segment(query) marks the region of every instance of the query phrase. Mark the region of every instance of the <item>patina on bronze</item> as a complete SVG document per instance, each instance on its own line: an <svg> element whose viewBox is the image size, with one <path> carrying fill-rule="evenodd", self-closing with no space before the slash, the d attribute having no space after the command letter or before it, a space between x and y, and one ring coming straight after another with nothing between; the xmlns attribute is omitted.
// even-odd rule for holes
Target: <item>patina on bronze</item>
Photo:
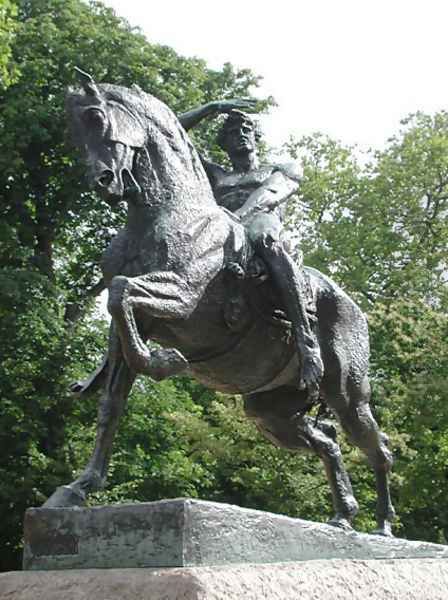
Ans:
<svg viewBox="0 0 448 600"><path fill-rule="evenodd" d="M215 389L244 395L246 413L271 442L288 449L315 452L323 461L331 488L335 513L330 523L348 528L358 508L333 427L308 417L309 391L300 385L298 373L302 372L292 324L281 315L289 312L278 284L282 273L271 274L269 259L266 270L254 268L253 232L246 230L240 218L218 205L200 159L179 120L163 103L139 89L96 83L84 73L82 90L68 93L68 113L77 145L86 152L90 180L111 204L124 199L128 208L127 226L114 238L103 258L102 269L109 292L108 308L112 317L108 351L105 360L92 376L74 386L81 395L103 386L99 410L96 445L88 465L75 481L56 490L45 506L70 506L83 504L87 494L104 486L115 432L136 374L145 374L157 380L188 370L196 379ZM318 341L324 368L319 390L320 398L337 417L353 443L365 453L375 473L378 497L377 510L378 532L390 536L394 511L389 494L388 477L392 462L386 436L380 431L369 408L370 387L367 374L369 353L367 321L360 309L334 282L314 269L304 267L303 281L312 293L316 324L314 334ZM295 180L278 168L280 176ZM151 348L148 339L163 347Z"/></svg>

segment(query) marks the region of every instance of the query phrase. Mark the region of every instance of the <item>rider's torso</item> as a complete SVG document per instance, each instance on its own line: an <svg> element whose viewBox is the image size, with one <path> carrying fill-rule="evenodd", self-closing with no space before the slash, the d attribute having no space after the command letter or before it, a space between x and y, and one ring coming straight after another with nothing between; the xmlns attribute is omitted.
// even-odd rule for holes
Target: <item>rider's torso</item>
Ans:
<svg viewBox="0 0 448 600"><path fill-rule="evenodd" d="M252 192L259 188L269 177L273 172L275 167L271 165L266 165L244 173L234 172L218 173L213 184L213 190L215 198L218 204L233 212L242 207Z"/></svg>

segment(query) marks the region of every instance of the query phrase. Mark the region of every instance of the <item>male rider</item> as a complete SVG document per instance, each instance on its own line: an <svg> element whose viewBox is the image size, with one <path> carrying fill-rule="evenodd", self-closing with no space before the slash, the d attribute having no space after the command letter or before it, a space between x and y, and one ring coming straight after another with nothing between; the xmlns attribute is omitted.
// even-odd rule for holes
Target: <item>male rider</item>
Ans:
<svg viewBox="0 0 448 600"><path fill-rule="evenodd" d="M186 131L206 117L222 113L229 113L218 135L218 144L227 152L232 166L232 170L225 169L219 165L201 158L218 204L233 212L244 224L257 255L262 258L282 296L289 318L292 324L298 351L301 358L300 387L306 388L311 399L317 399L319 392L319 383L323 374L323 366L318 343L311 329L305 306L305 283L302 269L296 265L286 250L281 238L282 230L280 207L299 187L300 176L294 164L260 165L256 145L257 138L256 125L250 116L236 108L252 108L252 102L243 100L212 102L183 114L178 118Z"/></svg>

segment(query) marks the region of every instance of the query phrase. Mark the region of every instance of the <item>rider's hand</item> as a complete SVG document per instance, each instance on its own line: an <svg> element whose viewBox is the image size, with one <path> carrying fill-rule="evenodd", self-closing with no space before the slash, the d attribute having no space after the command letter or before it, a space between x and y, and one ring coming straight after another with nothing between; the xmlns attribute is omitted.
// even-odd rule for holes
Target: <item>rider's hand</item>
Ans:
<svg viewBox="0 0 448 600"><path fill-rule="evenodd" d="M250 111L252 112L256 110L257 100L249 98L235 98L237 99L221 100L213 102L213 106L217 113L228 113L232 110L236 109L246 111Z"/></svg>

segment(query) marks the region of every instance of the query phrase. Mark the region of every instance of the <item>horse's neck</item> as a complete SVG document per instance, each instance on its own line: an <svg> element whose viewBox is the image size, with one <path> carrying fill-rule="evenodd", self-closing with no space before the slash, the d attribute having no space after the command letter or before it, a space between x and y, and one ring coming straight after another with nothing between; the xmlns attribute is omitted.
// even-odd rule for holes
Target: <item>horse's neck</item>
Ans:
<svg viewBox="0 0 448 600"><path fill-rule="evenodd" d="M213 197L207 190L197 189L192 190L179 185L178 187L160 191L157 195L144 193L139 197L128 202L126 229L131 236L138 238L145 236L151 231L159 237L180 230L186 231L196 223L208 217L222 212L219 206L214 202Z"/></svg>
<svg viewBox="0 0 448 600"><path fill-rule="evenodd" d="M196 153L183 149L183 152L173 152L169 140L159 135L158 142L145 149L143 154L138 161L139 165L135 175L142 189L142 195L134 201L130 201L128 207L127 230L137 236L143 235L148 231L148 227L157 227L162 231L176 228L180 226L184 229L188 228L189 224L208 214L215 212L219 209L214 198L212 190L203 170Z"/></svg>
<svg viewBox="0 0 448 600"><path fill-rule="evenodd" d="M197 211L204 207L208 209L217 205L214 196L200 159L190 140L181 127L172 123L170 128L163 131L153 127L149 135L149 142L144 151L145 159L141 163L140 172L150 203L163 205L163 210Z"/></svg>

